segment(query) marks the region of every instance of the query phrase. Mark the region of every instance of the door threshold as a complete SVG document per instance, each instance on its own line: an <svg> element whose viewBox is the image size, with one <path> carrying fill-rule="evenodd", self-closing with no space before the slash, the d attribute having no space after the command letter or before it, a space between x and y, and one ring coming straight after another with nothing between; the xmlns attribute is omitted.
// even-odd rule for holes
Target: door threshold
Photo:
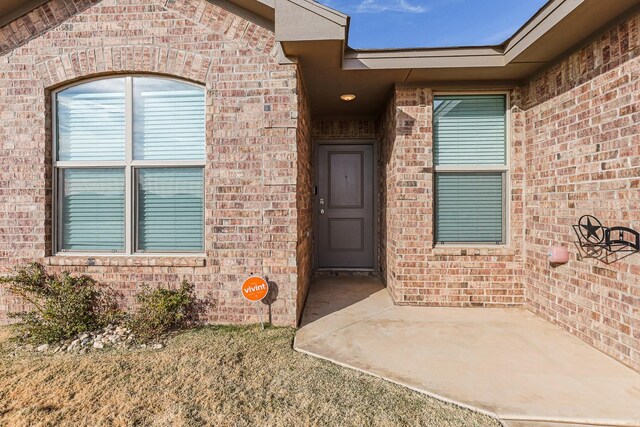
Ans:
<svg viewBox="0 0 640 427"><path fill-rule="evenodd" d="M375 269L365 268L323 268L314 270L314 274L313 274L315 278L324 277L339 276L352 277L359 276L380 277L379 271Z"/></svg>

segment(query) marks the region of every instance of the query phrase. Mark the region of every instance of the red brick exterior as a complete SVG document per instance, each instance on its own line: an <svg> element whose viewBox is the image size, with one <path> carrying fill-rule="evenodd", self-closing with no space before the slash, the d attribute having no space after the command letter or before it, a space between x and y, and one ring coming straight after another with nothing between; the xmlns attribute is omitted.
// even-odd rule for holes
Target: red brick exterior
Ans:
<svg viewBox="0 0 640 427"><path fill-rule="evenodd" d="M277 298L270 308L273 322L280 325L295 325L298 288L304 286L305 277L298 277L299 224L296 217L307 208L298 206L297 180L305 175L298 161L298 146L306 157L309 150L300 145L296 65L278 65L274 33L268 24L246 14L238 14L203 0L53 0L0 30L0 119L4 125L0 128L0 269L5 272L20 264L35 260L49 264L51 269L91 274L97 280L122 292L129 307L140 284L171 286L185 279L195 284L198 295L212 300L211 322L258 322L258 306L244 301L239 292L240 283L249 274L262 274L278 287ZM133 73L157 73L198 82L207 87L207 137L205 179L205 234L206 256L202 258L99 257L91 267L84 258L51 257L51 157L49 91L56 86L88 77L122 72ZM0 290L0 321L7 321L7 312L22 309L22 302Z"/></svg>
<svg viewBox="0 0 640 427"><path fill-rule="evenodd" d="M313 187L314 183L313 168L313 142L311 132L312 125L311 114L307 100L305 87L302 79L299 75L298 96L297 163L297 194L296 198L297 206L297 274L298 280L296 306L296 312L297 320L301 317L313 273Z"/></svg>
<svg viewBox="0 0 640 427"><path fill-rule="evenodd" d="M523 225L522 117L518 110L512 112L511 152L510 243L507 247L492 248L454 247L435 246L433 232L434 202L433 191L434 182L432 113L433 91L427 88L397 88L383 117L380 155L381 197L381 235L380 266L389 290L397 304L465 307L469 306L498 307L522 305L524 301L521 249Z"/></svg>
<svg viewBox="0 0 640 427"><path fill-rule="evenodd" d="M640 370L640 255L608 258L611 263L585 257L577 247L572 225L584 214L596 215L607 225L621 225L640 229L640 27L640 17L636 15L510 92L510 244L503 248L448 248L435 246L433 236L432 89L397 87L381 121L381 145L380 160L381 192L380 225L381 243L380 258L381 272L396 303L433 306L524 306L633 368ZM571 259L567 265L551 266L547 259L547 248L553 245L569 246Z"/></svg>
<svg viewBox="0 0 640 427"><path fill-rule="evenodd" d="M526 286L527 306L536 313L557 324L599 349L640 371L640 253L628 257L612 256L605 260L590 259L575 246L576 236L571 226L584 214L596 215L607 226L621 225L640 230L640 16L636 15L603 34L591 43L529 81L524 88L523 106L525 110L526 130L525 156L527 164L525 199L526 222L524 278ZM546 247L559 244L570 247L571 260L568 264L554 267L546 261Z"/></svg>
<svg viewBox="0 0 640 427"><path fill-rule="evenodd" d="M317 139L348 138L372 138L377 139L379 136L379 121L372 119L348 120L326 119L317 119L313 121L312 132L313 137Z"/></svg>
<svg viewBox="0 0 640 427"><path fill-rule="evenodd" d="M280 65L272 24L206 0L52 0L0 30L0 269L0 273L34 260L45 263L51 270L87 273L122 292L127 306L132 306L141 283L168 286L186 279L196 284L197 293L213 302L209 320L228 324L258 321L257 305L244 302L237 288L248 274L264 274L277 289L277 298L270 308L273 323L293 326L300 315L313 271L313 139L378 138L379 270L395 302L402 305L474 307L524 306L626 364L640 371L640 255L602 260L585 257L578 248L572 226L582 214L595 214L608 225L622 225L640 229L640 20L638 14L615 26L582 48L509 91L509 243L503 247L442 247L434 244L434 179L432 123L433 87L396 87L381 118L354 120L313 120L296 64ZM207 90L206 237L205 257L51 257L52 223L50 89L89 77L116 73L157 73L201 83ZM554 267L547 262L547 248L552 245L568 245L572 256L568 264ZM7 321L7 312L23 309L22 301L0 289L0 323Z"/></svg>

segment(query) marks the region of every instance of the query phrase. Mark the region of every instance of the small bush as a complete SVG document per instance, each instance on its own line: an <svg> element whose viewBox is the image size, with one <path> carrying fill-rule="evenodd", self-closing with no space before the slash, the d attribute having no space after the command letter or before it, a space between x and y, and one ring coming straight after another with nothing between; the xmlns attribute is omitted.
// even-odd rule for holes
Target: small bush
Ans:
<svg viewBox="0 0 640 427"><path fill-rule="evenodd" d="M186 327L194 318L196 303L193 285L184 281L178 289L151 289L145 285L137 297L140 307L129 319L129 327L138 341L143 342L155 339L168 332Z"/></svg>
<svg viewBox="0 0 640 427"><path fill-rule="evenodd" d="M80 334L100 329L109 324L126 324L132 331L138 342L145 342L159 338L162 334L183 328L197 322L208 305L205 301L196 301L193 286L186 281L177 289L158 289L152 290L146 285L138 295L139 309L130 315L125 315L118 307L117 296L111 289L99 290L95 281L89 276L72 277L67 271L59 275L47 274L43 266L37 263L32 263L25 267L19 268L14 275L0 278L0 283L6 283L10 292L21 297L33 307L33 311L10 314L22 321L14 325L22 340L38 344L54 342L73 338Z"/></svg>
<svg viewBox="0 0 640 427"><path fill-rule="evenodd" d="M33 263L19 269L13 276L0 278L0 283L6 283L11 292L20 296L35 308L31 312L11 313L12 317L18 318L23 321L15 325L22 339L36 343L53 342L71 338L78 334L97 329L119 318L121 314L113 294L104 293L97 289L95 281L87 276L72 277L69 273L65 272L60 275L47 274L41 264Z"/></svg>

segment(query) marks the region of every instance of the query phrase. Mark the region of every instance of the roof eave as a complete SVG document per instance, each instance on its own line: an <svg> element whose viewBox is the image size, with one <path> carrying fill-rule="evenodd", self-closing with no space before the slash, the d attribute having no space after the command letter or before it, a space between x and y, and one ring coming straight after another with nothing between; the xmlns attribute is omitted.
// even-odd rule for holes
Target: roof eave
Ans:
<svg viewBox="0 0 640 427"><path fill-rule="evenodd" d="M538 39L542 35L546 33L579 6L583 4L585 0L549 0L543 7L508 39L500 45L447 47L395 49L351 49L345 55L345 69L398 69L421 68L447 68L470 67L474 68L507 66Z"/></svg>
<svg viewBox="0 0 640 427"><path fill-rule="evenodd" d="M502 48L498 46L487 46L485 47L437 48L429 49L387 50L350 50L345 54L344 65L344 70L379 69L401 69L424 68L451 68L468 66L473 67L494 67L505 66Z"/></svg>
<svg viewBox="0 0 640 427"><path fill-rule="evenodd" d="M281 42L297 42L338 40L346 42L349 17L330 8L308 0L275 0L275 25L276 41Z"/></svg>
<svg viewBox="0 0 640 427"><path fill-rule="evenodd" d="M267 20L271 22L275 22L275 0L228 0L232 3L246 10Z"/></svg>

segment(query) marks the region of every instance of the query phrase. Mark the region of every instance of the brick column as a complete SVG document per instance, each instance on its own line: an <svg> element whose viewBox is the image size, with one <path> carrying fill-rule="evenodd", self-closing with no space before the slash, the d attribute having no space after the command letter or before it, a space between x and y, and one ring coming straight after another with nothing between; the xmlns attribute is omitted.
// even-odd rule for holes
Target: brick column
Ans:
<svg viewBox="0 0 640 427"><path fill-rule="evenodd" d="M383 126L381 160L383 195L382 199L384 215L381 222L385 262L383 267L389 289L395 301L401 303L414 300L417 289L424 285L426 269L426 256L433 240L432 230L433 206L432 188L433 182L431 111L431 93L430 89L398 88L386 114Z"/></svg>

